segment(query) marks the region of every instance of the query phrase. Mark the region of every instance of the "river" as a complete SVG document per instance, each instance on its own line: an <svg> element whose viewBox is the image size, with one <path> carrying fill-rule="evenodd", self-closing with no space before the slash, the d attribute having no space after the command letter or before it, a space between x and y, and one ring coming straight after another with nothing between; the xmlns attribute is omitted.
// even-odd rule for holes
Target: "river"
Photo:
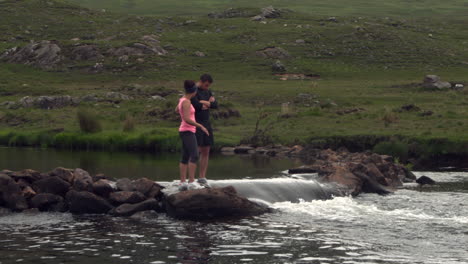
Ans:
<svg viewBox="0 0 468 264"><path fill-rule="evenodd" d="M276 201L269 204L276 212L257 217L234 221L212 222L195 222L174 220L163 215L154 218L118 218L107 216L75 216L65 213L16 214L0 217L0 263L128 263L300 263L468 263L468 173L458 172L417 172L418 175L427 175L438 181L438 185L420 190L408 187L388 196L365 194L355 198L341 197L325 200ZM177 174L177 155L156 156L147 154L92 152L75 152L48 150L0 148L0 168L17 169L29 168L46 171L60 165L66 167L80 167L95 173L104 173L118 178L125 177L135 178L144 176L161 181L171 181ZM302 175L302 179L291 179L282 172L289 167L299 165L298 161L283 159L271 159L263 157L215 156L211 162L210 175L212 179L221 180L229 179L236 184L248 182L271 182L271 186L286 182L313 180L314 175ZM294 184L287 184L280 191L300 194Z"/></svg>

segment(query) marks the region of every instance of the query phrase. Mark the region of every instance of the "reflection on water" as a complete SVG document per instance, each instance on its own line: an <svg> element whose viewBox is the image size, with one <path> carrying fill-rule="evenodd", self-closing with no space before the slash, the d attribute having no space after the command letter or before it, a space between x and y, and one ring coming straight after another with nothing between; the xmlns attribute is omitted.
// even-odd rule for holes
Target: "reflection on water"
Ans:
<svg viewBox="0 0 468 264"><path fill-rule="evenodd" d="M102 173L117 178L136 178L145 177L160 181L171 181L178 178L178 166L179 154L157 154L141 153L107 152L68 151L48 149L16 148L0 148L0 169L20 170L27 168L34 169L40 171L49 171L58 166L70 168L81 168L87 170L92 173ZM278 159L261 156L231 156L213 155L210 161L209 174L209 178L214 179L234 179L250 177L270 177L281 171L301 164L297 161L286 159Z"/></svg>

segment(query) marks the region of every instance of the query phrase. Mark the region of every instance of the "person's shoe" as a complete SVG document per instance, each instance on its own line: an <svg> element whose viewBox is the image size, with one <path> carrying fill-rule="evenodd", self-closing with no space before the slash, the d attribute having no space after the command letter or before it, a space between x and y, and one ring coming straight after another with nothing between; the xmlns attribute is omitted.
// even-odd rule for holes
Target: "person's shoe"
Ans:
<svg viewBox="0 0 468 264"><path fill-rule="evenodd" d="M180 183L178 188L180 192L181 191L187 191L189 189L189 185L185 182L181 183Z"/></svg>
<svg viewBox="0 0 468 264"><path fill-rule="evenodd" d="M188 189L190 190L194 190L204 188L196 182L193 182L188 184Z"/></svg>
<svg viewBox="0 0 468 264"><path fill-rule="evenodd" d="M210 187L206 178L200 178L197 180L198 184L199 184L204 187L208 188Z"/></svg>

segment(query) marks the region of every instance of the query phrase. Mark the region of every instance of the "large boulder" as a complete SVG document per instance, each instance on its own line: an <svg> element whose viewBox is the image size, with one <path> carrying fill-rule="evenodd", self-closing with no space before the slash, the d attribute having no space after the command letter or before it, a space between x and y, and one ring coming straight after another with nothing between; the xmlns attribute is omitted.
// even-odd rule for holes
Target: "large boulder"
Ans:
<svg viewBox="0 0 468 264"><path fill-rule="evenodd" d="M242 217L262 214L270 211L270 209L264 206L258 204L238 195L234 187L229 186L222 188L208 188L181 192L170 195L165 199L165 205L168 215L175 218L196 220L211 219L230 217Z"/></svg>
<svg viewBox="0 0 468 264"><path fill-rule="evenodd" d="M267 18L277 18L281 16L281 12L280 10L273 7L273 6L269 6L261 9L261 14L260 16Z"/></svg>
<svg viewBox="0 0 468 264"><path fill-rule="evenodd" d="M145 200L145 196L140 192L122 191L118 191L120 192L115 192L110 194L109 199L113 204L121 205L122 204L132 204L139 203Z"/></svg>
<svg viewBox="0 0 468 264"><path fill-rule="evenodd" d="M8 208L15 211L20 211L25 210L29 208L26 198L23 196L22 191L20 185L12 180L9 182L7 178L2 176L2 180L7 184L0 185L0 194L1 198L0 205L2 204Z"/></svg>
<svg viewBox="0 0 468 264"><path fill-rule="evenodd" d="M113 208L111 204L104 199L90 192L85 191L81 191L71 190L66 195L66 201L70 212L76 214L104 214L109 212Z"/></svg>
<svg viewBox="0 0 468 264"><path fill-rule="evenodd" d="M66 194L69 190L70 188L70 184L59 177L57 176L51 176L34 182L33 186L34 190L38 193L50 193L62 196Z"/></svg>
<svg viewBox="0 0 468 264"><path fill-rule="evenodd" d="M133 191L134 189L134 188L133 184L131 180L127 178L123 178L118 180L117 179L116 185L118 190L121 191Z"/></svg>
<svg viewBox="0 0 468 264"><path fill-rule="evenodd" d="M73 171L72 169L69 169L61 167L57 167L48 174L52 176L57 176L62 179L71 184L73 181L74 176Z"/></svg>
<svg viewBox="0 0 468 264"><path fill-rule="evenodd" d="M93 180L90 174L86 171L82 169L78 168L76 168L73 172L74 176L73 181L73 189L77 190L78 191L87 191L92 192L93 190Z"/></svg>
<svg viewBox="0 0 468 264"><path fill-rule="evenodd" d="M20 64L31 65L45 69L50 69L54 67L61 62L63 58L61 54L61 48L55 43L51 41L42 41L38 42L31 43L21 48L16 47L8 50L0 57L0 59L10 63L16 63Z"/></svg>
<svg viewBox="0 0 468 264"><path fill-rule="evenodd" d="M134 190L143 194L147 197L150 198L155 198L159 196L160 196L161 191L162 187L153 181L146 178L142 178L135 180L133 183L133 188Z"/></svg>
<svg viewBox="0 0 468 264"><path fill-rule="evenodd" d="M42 193L33 197L30 202L31 206L31 208L37 208L41 211L45 211L64 212L67 210L66 204L63 198L60 196L54 194L48 193Z"/></svg>
<svg viewBox="0 0 468 264"><path fill-rule="evenodd" d="M25 169L25 170L10 173L10 176L17 181L21 179L26 181L30 183L41 178L41 173L34 170L29 169Z"/></svg>
<svg viewBox="0 0 468 264"><path fill-rule="evenodd" d="M105 179L101 179L93 183L93 192L98 195L105 197L109 197L110 194L116 190L116 188L115 183Z"/></svg>
<svg viewBox="0 0 468 264"><path fill-rule="evenodd" d="M130 216L138 212L152 210L154 211L159 210L159 204L157 200L155 199L149 199L142 202L135 204L123 204L117 207L110 212L112 215L119 216Z"/></svg>

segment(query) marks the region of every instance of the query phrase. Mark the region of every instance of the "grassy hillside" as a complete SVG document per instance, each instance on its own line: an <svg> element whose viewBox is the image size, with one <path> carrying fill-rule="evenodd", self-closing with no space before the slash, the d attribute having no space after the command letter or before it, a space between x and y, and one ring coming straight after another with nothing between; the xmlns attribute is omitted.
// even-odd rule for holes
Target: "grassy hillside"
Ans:
<svg viewBox="0 0 468 264"><path fill-rule="evenodd" d="M139 8L157 16L142 17L88 9L52 0L0 1L0 50L26 45L33 40L56 40L65 59L53 69L46 70L20 64L0 63L0 102L17 101L25 96L58 95L84 96L90 94L101 96L110 91L132 96L131 100L120 102L91 102L59 109L16 108L0 107L0 144L43 144L69 146L73 144L83 146L120 144L134 146L145 144L151 148L172 149L177 143L176 122L171 112L184 79L194 79L204 72L211 72L216 80L213 89L224 110L238 110L242 117L214 120L218 142L224 144L235 144L252 136L260 111L269 116L261 121L260 128L269 128L265 138L286 144L303 143L320 138L364 135L379 136L396 136L426 139L443 138L463 142L468 141L468 100L466 91L426 91L419 86L425 74L437 74L447 81L468 84L468 38L467 17L459 15L450 20L445 17L463 12L463 1L442 4L435 1L419 1L406 8L408 1L392 1L385 13L398 13L397 17L387 18L379 7L384 1L361 3L368 9L338 9L339 13L328 11L341 4L339 0L309 6L307 1L296 1L287 8L301 12L285 11L280 18L259 22L251 21L250 17L260 12L257 8L240 9L245 16L226 19L210 19L206 14L235 2L201 1L190 9L190 16L167 16L177 13L180 1L136 1ZM110 49L129 46L147 35L155 36L168 54L164 56L132 56L124 62L108 54ZM279 47L287 51L288 56L279 59L289 73L312 75L312 79L282 81L271 69L277 58L260 57L257 52L267 47ZM90 135L80 135L76 114L81 107L97 115L105 131ZM79 61L70 59L75 46L94 45L104 57ZM122 124L128 116L133 117L137 126L133 132L122 133ZM106 1L89 1L87 6L124 11L117 5L108 5ZM401 106L414 103L421 111L401 111ZM98 73L89 71L97 63L102 63L104 69ZM282 104L290 102L289 113L282 112ZM166 100L149 100L153 95L162 95ZM277 6L286 6L287 1L272 1ZM410 9L418 15L403 18ZM166 146L155 143L167 138ZM262 7L268 3L260 1L254 4ZM196 52L205 53L204 57L195 56ZM236 1L235 6L244 5L242 1ZM335 19L329 19L329 15L340 15ZM433 111L432 115L424 115L425 111Z"/></svg>
<svg viewBox="0 0 468 264"><path fill-rule="evenodd" d="M468 3L463 0L440 1L434 0L421 0L417 1L397 0L355 0L351 1L343 0L331 0L327 1L311 0L260 0L256 1L238 0L190 0L189 2L182 0L101 0L97 1L91 0L70 0L73 2L89 8L102 9L113 11L143 15L204 15L208 13L232 7L244 7L259 8L271 5L277 7L286 8L315 15L334 16L373 16L377 17L390 16L397 16L409 18L420 17L442 16L451 17L463 16L468 8Z"/></svg>

